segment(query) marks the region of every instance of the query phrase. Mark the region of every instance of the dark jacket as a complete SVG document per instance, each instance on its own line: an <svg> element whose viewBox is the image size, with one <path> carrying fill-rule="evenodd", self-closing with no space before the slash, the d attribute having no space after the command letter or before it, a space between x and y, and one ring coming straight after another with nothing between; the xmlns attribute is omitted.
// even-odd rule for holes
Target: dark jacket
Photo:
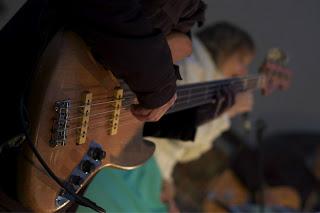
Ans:
<svg viewBox="0 0 320 213"><path fill-rule="evenodd" d="M176 89L176 71L173 65L169 48L164 36L172 30L184 32L188 32L193 24L197 22L202 23L204 19L204 13L205 5L199 0L146 0L141 2L137 0L80 0L68 1L56 0L52 1L46 0L29 0L0 32L1 53L6 55L5 60L1 61L2 68L5 72L4 82L11 82L9 87L3 83L1 87L3 91L10 88L11 93L5 93L4 101L11 104L3 105L2 110L9 117L3 119L6 127L0 138L3 141L21 132L24 126L20 116L21 112L21 97L27 93L32 74L37 66L37 59L58 28L65 25L79 33L90 46L95 57L108 68L112 70L115 75L123 78L137 95L141 104L148 108L153 108L161 105L171 98Z"/></svg>
<svg viewBox="0 0 320 213"><path fill-rule="evenodd" d="M119 78L123 78L129 86L136 94L140 103L147 108L155 108L164 104L172 97L176 90L176 82L177 78L176 71L173 65L171 54L166 40L165 35L173 31L189 32L194 23L198 22L201 24L204 20L204 15L205 5L199 0L144 0L141 2L137 0L110 0L106 1L98 0L76 0L70 5L72 9L70 27L75 31L80 34L91 48L93 53L97 60L108 68Z"/></svg>

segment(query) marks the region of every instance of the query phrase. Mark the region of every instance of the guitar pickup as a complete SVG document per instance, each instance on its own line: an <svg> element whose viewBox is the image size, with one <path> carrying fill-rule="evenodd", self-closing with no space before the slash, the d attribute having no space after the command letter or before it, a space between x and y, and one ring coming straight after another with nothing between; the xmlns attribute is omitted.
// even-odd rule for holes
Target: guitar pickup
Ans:
<svg viewBox="0 0 320 213"><path fill-rule="evenodd" d="M81 126L78 139L77 140L77 145L83 144L86 142L87 134L89 123L89 119L91 107L92 101L92 93L88 92L85 92L83 95L82 99L83 101L83 109L81 110L82 114L81 122Z"/></svg>
<svg viewBox="0 0 320 213"><path fill-rule="evenodd" d="M113 110L111 114L110 122L112 126L108 127L108 133L109 135L113 135L117 134L118 129L119 125L120 113L122 107L123 89L119 87L116 87L114 90L114 95Z"/></svg>

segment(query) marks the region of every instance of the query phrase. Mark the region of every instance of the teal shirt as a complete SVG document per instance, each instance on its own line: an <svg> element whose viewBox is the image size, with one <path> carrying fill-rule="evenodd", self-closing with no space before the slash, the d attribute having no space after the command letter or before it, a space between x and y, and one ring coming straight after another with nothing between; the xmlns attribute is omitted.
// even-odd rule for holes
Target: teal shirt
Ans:
<svg viewBox="0 0 320 213"><path fill-rule="evenodd" d="M142 166L136 169L128 171L119 170L108 168L103 169L98 173L85 192L85 196L92 200L105 209L108 213L113 212L167 212L167 206L161 202L160 197L162 185L162 180L159 168L153 156L151 159ZM88 208L80 206L76 212L95 212Z"/></svg>

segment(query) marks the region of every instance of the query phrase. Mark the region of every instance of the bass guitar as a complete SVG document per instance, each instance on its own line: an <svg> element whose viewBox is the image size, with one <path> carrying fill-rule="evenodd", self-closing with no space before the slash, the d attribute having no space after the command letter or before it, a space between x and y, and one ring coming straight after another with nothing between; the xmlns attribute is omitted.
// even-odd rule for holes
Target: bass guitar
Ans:
<svg viewBox="0 0 320 213"><path fill-rule="evenodd" d="M62 181L69 182L76 193L80 191L98 171L105 167L110 167L122 169L132 169L141 165L153 155L156 146L152 143L144 140L142 136L143 123L138 120L131 114L130 106L136 99L134 94L125 84L118 80L100 64L95 61L85 43L75 34L71 32L60 32L51 41L43 54L38 72L34 78L32 86L28 109L32 142L48 166ZM275 49L268 54L268 59L262 67L260 75L179 86L177 90L177 99L175 105L166 113L171 113L213 102L216 93L227 87L239 92L251 89L260 88L267 94L276 88L287 88L290 81L290 71L283 66L285 57L282 51ZM50 178L32 151L26 146L19 160L18 180L19 198L24 205L36 212L54 212L69 204L68 193L61 188Z"/></svg>

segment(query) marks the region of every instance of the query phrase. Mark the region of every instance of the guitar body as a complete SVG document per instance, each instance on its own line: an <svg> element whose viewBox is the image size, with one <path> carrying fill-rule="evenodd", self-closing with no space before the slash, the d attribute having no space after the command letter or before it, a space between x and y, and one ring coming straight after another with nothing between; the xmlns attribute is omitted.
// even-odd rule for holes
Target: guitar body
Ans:
<svg viewBox="0 0 320 213"><path fill-rule="evenodd" d="M103 113L114 110L114 105L105 100L109 97L113 97L115 90L119 85L110 73L94 61L87 47L79 37L69 31L56 35L47 48L42 58L39 71L34 80L28 107L32 141L48 165L56 175L64 181L75 181L70 179L72 175L80 177L79 185L74 189L77 193L100 170L104 167L111 167L123 169L132 169L142 164L152 156L155 149L155 144L142 140L142 133L143 123L134 118L129 109L124 109L120 111L125 114L130 122L119 126L116 134L111 135L108 129L110 116ZM53 212L65 206L69 201L59 198L62 189L47 174L26 143L19 161L18 181L19 200L27 207L36 212ZM69 100L70 108L68 112L68 125L67 137L64 145L52 145L53 123L57 116L56 101ZM92 93L91 115L100 115L89 119L89 127L86 134L85 143L77 145L80 135L78 127L82 125L82 117L83 93ZM90 158L89 149L97 148L104 151L105 155L102 159L96 160ZM82 165L85 160L91 162L90 172L81 172L82 168L89 169Z"/></svg>

